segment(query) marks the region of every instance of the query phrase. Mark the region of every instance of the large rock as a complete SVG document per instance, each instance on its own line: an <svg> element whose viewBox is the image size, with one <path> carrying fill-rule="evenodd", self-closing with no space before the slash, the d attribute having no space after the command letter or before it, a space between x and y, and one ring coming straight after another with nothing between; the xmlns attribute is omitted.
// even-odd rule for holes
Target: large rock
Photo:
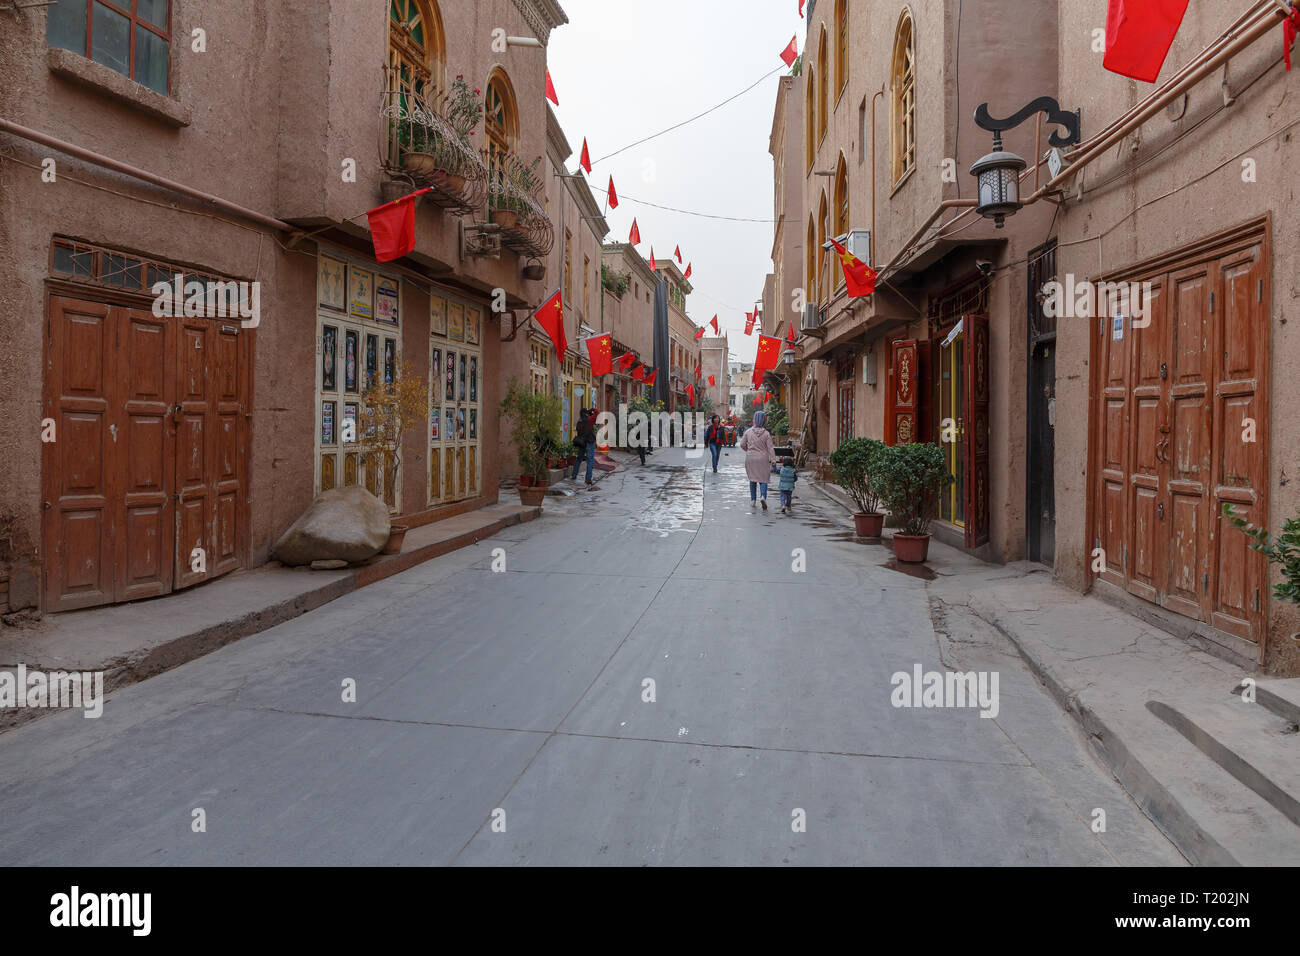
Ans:
<svg viewBox="0 0 1300 956"><path fill-rule="evenodd" d="M344 561L350 563L363 561L377 554L388 542L391 527L387 506L363 487L353 486L328 491L317 497L312 504L283 535L273 549L273 556L287 566L309 565L316 561Z"/></svg>

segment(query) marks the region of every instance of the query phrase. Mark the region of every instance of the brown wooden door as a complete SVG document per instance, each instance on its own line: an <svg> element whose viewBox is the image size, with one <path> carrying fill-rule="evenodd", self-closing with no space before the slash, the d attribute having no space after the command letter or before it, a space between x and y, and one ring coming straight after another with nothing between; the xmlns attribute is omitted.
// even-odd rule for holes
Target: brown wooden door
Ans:
<svg viewBox="0 0 1300 956"><path fill-rule="evenodd" d="M915 340L895 341L892 346L890 400L887 406L889 418L886 424L886 439L889 444L905 444L920 441L918 414L920 406L920 396L923 385L920 379L918 344Z"/></svg>
<svg viewBox="0 0 1300 956"><path fill-rule="evenodd" d="M1106 552L1102 578L1167 609L1243 637L1259 641L1264 631L1267 567L1262 557L1247 549L1247 538L1223 522L1219 512L1228 503L1255 525L1267 524L1267 427L1268 255L1264 236L1256 234L1172 263L1141 281L1150 282L1145 328L1134 328L1131 309L1108 304L1110 315L1098 322L1097 393L1091 440L1096 471L1093 481L1094 542Z"/></svg>
<svg viewBox="0 0 1300 956"><path fill-rule="evenodd" d="M840 381L838 388L838 442L842 443L853 436L854 406L854 381Z"/></svg>
<svg viewBox="0 0 1300 956"><path fill-rule="evenodd" d="M965 342L963 385L964 389L961 430L965 432L964 447L966 483L964 509L966 547L973 548L988 543L990 535L989 494L990 472L990 375L989 364L990 356L989 323L986 315L968 315L963 318Z"/></svg>

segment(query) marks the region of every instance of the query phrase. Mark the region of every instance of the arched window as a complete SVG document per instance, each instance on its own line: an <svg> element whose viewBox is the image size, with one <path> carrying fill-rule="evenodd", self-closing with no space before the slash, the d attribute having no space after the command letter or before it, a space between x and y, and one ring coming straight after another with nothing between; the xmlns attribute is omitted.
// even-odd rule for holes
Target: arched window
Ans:
<svg viewBox="0 0 1300 956"><path fill-rule="evenodd" d="M820 201L817 225L818 231L816 250L818 271L817 276L817 293L819 302L824 303L829 300L829 284L827 278L825 245L827 238L829 222L827 195L823 189Z"/></svg>
<svg viewBox="0 0 1300 956"><path fill-rule="evenodd" d="M905 9L900 19L896 34L892 66L891 114L892 118L892 180L895 185L916 166L915 73L915 47L913 21L910 12Z"/></svg>
<svg viewBox="0 0 1300 956"><path fill-rule="evenodd" d="M847 0L836 0L835 16L837 43L835 76L837 96L842 93L847 83L849 74L848 41L848 17Z"/></svg>
<svg viewBox="0 0 1300 956"><path fill-rule="evenodd" d="M824 138L827 129L828 101L827 93L828 85L829 66L827 58L827 34L824 24L821 30L818 52L818 63L820 67L820 76L818 88L818 141Z"/></svg>
<svg viewBox="0 0 1300 956"><path fill-rule="evenodd" d="M517 109L512 88L506 75L499 70L495 70L489 78L486 90L484 123L489 159L490 182L498 186L506 181L506 168L518 130Z"/></svg>
<svg viewBox="0 0 1300 956"><path fill-rule="evenodd" d="M444 89L445 39L439 11L435 0L390 0L389 59L390 81L392 90L415 94L424 99L432 99Z"/></svg>
<svg viewBox="0 0 1300 956"><path fill-rule="evenodd" d="M850 231L850 204L847 177L847 164L841 152L835 180L834 195L834 234L837 239L844 236ZM836 287L844 282L843 271L839 269Z"/></svg>
<svg viewBox="0 0 1300 956"><path fill-rule="evenodd" d="M816 266L817 261L816 254L817 247L814 220L810 213L807 230L806 255L806 270L804 288L806 301L815 303L817 283Z"/></svg>
<svg viewBox="0 0 1300 956"><path fill-rule="evenodd" d="M808 64L805 72L807 87L806 92L805 115L806 135L805 133L807 169L810 173L814 164L816 148L815 135L815 118L816 114L815 99L815 68Z"/></svg>

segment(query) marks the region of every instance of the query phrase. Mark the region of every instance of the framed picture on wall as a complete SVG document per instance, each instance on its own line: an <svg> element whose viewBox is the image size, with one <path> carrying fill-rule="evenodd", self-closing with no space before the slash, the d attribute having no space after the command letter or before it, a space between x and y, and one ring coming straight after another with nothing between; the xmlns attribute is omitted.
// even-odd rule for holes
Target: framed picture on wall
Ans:
<svg viewBox="0 0 1300 956"><path fill-rule="evenodd" d="M374 318L374 282L373 275L370 271L354 266L350 270L350 299L349 310L352 315L363 318Z"/></svg>
<svg viewBox="0 0 1300 956"><path fill-rule="evenodd" d="M322 402L321 423L321 446L333 446L336 442L335 433L335 415L336 403L332 401Z"/></svg>
<svg viewBox="0 0 1300 956"><path fill-rule="evenodd" d="M432 335L447 336L447 301L443 298L435 295L431 297L430 327Z"/></svg>
<svg viewBox="0 0 1300 956"><path fill-rule="evenodd" d="M344 411L342 439L346 443L355 443L357 438L357 431L359 416L359 407L357 403L348 402L344 404Z"/></svg>
<svg viewBox="0 0 1300 956"><path fill-rule="evenodd" d="M466 340L468 344L475 345L479 344L481 312L478 308L472 307L467 307L465 312L466 328Z"/></svg>
<svg viewBox="0 0 1300 956"><path fill-rule="evenodd" d="M378 361L379 341L376 335L366 335L365 369L366 367L365 388L369 389L375 384L379 370Z"/></svg>
<svg viewBox="0 0 1300 956"><path fill-rule="evenodd" d="M347 265L343 262L322 254L319 258L318 281L318 301L322 307L336 311L345 312L347 308Z"/></svg>
<svg viewBox="0 0 1300 956"><path fill-rule="evenodd" d="M471 356L469 362L469 402L478 402L478 360L476 356Z"/></svg>
<svg viewBox="0 0 1300 956"><path fill-rule="evenodd" d="M437 406L433 406L430 416L430 441L436 443L440 440L441 430L441 408Z"/></svg>
<svg viewBox="0 0 1300 956"><path fill-rule="evenodd" d="M324 326L322 333L322 368L321 377L322 391L337 391L336 375L337 371L337 328L330 326Z"/></svg>
<svg viewBox="0 0 1300 956"><path fill-rule="evenodd" d="M396 326L399 324L399 286L397 281L383 276L377 276L375 282L375 320Z"/></svg>
<svg viewBox="0 0 1300 956"><path fill-rule="evenodd" d="M448 336L453 342L464 342L464 307L459 303L453 301L448 304Z"/></svg>
<svg viewBox="0 0 1300 956"><path fill-rule="evenodd" d="M345 391L355 393L359 392L358 381L359 338L358 333L348 329L345 333Z"/></svg>
<svg viewBox="0 0 1300 956"><path fill-rule="evenodd" d="M396 343L394 339L389 338L385 338L384 343L384 384L393 384L395 377L395 351Z"/></svg>

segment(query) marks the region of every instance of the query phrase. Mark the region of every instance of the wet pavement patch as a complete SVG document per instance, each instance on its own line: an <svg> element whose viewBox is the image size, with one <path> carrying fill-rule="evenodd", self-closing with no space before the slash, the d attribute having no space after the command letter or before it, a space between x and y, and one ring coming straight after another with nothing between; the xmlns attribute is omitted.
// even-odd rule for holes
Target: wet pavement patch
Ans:
<svg viewBox="0 0 1300 956"><path fill-rule="evenodd" d="M926 565L901 562L896 559L891 559L880 566L917 578L928 581L934 581L938 575Z"/></svg>

